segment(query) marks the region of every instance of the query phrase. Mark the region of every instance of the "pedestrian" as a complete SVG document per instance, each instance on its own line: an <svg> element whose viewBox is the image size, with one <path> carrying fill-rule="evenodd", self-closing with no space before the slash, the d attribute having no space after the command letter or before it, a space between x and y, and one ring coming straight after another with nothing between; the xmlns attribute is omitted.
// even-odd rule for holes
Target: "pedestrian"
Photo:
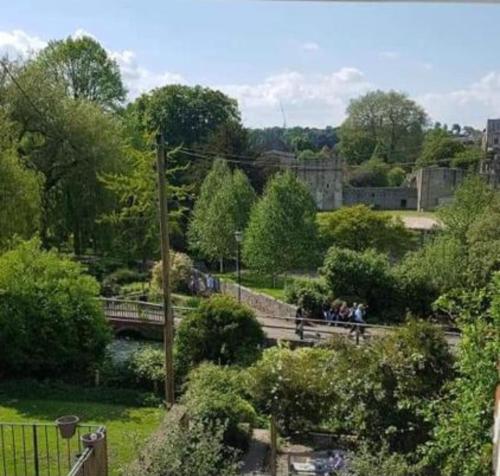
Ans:
<svg viewBox="0 0 500 476"><path fill-rule="evenodd" d="M365 330L364 326L366 323L365 318L365 309L364 305L360 303L355 307L353 315L353 324L350 330L349 334L351 334L358 329L359 334L364 336Z"/></svg>
<svg viewBox="0 0 500 476"><path fill-rule="evenodd" d="M339 320L343 323L347 323L349 320L350 310L345 301L340 305L339 312Z"/></svg>
<svg viewBox="0 0 500 476"><path fill-rule="evenodd" d="M304 313L301 302L300 301L296 311L295 318L295 333L301 337L302 340L303 336L303 331Z"/></svg>

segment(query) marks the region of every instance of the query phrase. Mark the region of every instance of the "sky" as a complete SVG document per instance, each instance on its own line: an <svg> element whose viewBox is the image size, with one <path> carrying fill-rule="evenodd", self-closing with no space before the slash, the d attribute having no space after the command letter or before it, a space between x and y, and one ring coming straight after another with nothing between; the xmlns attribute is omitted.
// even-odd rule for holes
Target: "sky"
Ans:
<svg viewBox="0 0 500 476"><path fill-rule="evenodd" d="M45 46L48 40L87 34L99 40L120 66L130 100L153 88L173 83L198 84L219 89L238 100L244 124L250 127L293 125L322 127L339 125L344 120L349 100L374 89L403 91L423 106L433 121L484 128L487 118L500 117L500 4L406 3L337 3L304 1L222 0L74 0L58 1L0 0L0 55L29 57Z"/></svg>

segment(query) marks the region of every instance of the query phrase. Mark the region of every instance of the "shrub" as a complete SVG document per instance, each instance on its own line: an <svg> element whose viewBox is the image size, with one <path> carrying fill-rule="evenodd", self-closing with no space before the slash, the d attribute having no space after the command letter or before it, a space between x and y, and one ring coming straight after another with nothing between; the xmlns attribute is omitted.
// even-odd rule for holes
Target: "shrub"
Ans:
<svg viewBox="0 0 500 476"><path fill-rule="evenodd" d="M191 367L205 360L225 365L230 364L247 364L253 362L259 354L264 341L264 334L252 310L238 303L232 297L216 295L201 304L199 308L182 320L177 331L175 339L175 356L177 368L181 375L185 375Z"/></svg>
<svg viewBox="0 0 500 476"><path fill-rule="evenodd" d="M293 350L286 347L274 347L264 351L262 358L249 370L253 398L259 409L267 414L274 414L281 431L288 435L294 431L306 431L317 425L324 419L335 391L332 376L335 371L333 364L333 354L330 350L317 348L304 348Z"/></svg>
<svg viewBox="0 0 500 476"><path fill-rule="evenodd" d="M106 346L111 336L100 304L96 298L99 294L99 285L95 279L83 273L82 266L51 251L42 251L37 240L23 243L0 257L0 291L2 295L0 301L0 372L18 376L32 376L43 377L55 375L68 376L76 374L84 375L103 358Z"/></svg>
<svg viewBox="0 0 500 476"><path fill-rule="evenodd" d="M290 303L302 306L306 313L312 317L319 319L322 318L322 312L323 308L332 298L332 297L325 282L321 279L301 278L294 278L291 282L287 282L285 289L285 300Z"/></svg>
<svg viewBox="0 0 500 476"><path fill-rule="evenodd" d="M190 257L186 254L170 250L170 257L171 266L170 271L170 283L172 291L188 291L189 283L191 277L194 264ZM152 283L153 292L162 293L162 262L158 261L153 268L151 285Z"/></svg>
<svg viewBox="0 0 500 476"><path fill-rule="evenodd" d="M189 374L187 388L183 401L187 408L190 416L210 426L218 421L225 422L224 443L235 448L245 449L248 445L251 429L255 424L257 417L256 412L246 396L245 383L240 370L227 367L222 367L207 363L201 365Z"/></svg>
<svg viewBox="0 0 500 476"><path fill-rule="evenodd" d="M126 268L120 268L107 276L103 279L102 286L103 287L102 291L103 295L108 296L116 296L120 294L121 286L133 283L144 279L144 275L134 270Z"/></svg>
<svg viewBox="0 0 500 476"><path fill-rule="evenodd" d="M159 432L153 436L138 460L124 470L124 476L237 476L239 472L239 466L237 462L237 453L233 450L227 448L223 443L223 436L225 428L223 422L217 422L208 428L203 422L195 420L191 422L188 429L179 422L173 422L167 417Z"/></svg>
<svg viewBox="0 0 500 476"><path fill-rule="evenodd" d="M398 166L394 166L396 167L391 168L388 173L387 175L388 185L392 187L398 187L402 185L405 179L406 175L406 173L404 169Z"/></svg>
<svg viewBox="0 0 500 476"><path fill-rule="evenodd" d="M398 303L396 289L396 283L390 271L389 263L386 256L371 250L360 252L335 247L331 247L327 253L323 266L320 271L333 295L338 298L349 301L367 303L371 312L377 313L394 314L394 306Z"/></svg>
<svg viewBox="0 0 500 476"><path fill-rule="evenodd" d="M356 251L363 251L371 248L383 253L389 253L394 257L400 257L413 246L414 239L412 233L405 228L401 218L392 216L388 213L374 211L364 204L350 207L344 207L332 212L320 214L318 221L320 234L323 244L327 247L334 245L343 248L347 248Z"/></svg>
<svg viewBox="0 0 500 476"><path fill-rule="evenodd" d="M130 373L135 381L134 383L138 385L158 392L161 383L165 378L165 360L164 353L162 350L149 347L144 347L133 352L127 364Z"/></svg>

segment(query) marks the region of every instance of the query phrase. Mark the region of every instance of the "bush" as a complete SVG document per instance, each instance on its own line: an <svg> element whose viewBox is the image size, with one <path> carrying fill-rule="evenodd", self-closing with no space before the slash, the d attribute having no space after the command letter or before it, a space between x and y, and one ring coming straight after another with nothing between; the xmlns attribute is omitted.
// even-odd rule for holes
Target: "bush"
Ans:
<svg viewBox="0 0 500 476"><path fill-rule="evenodd" d="M145 347L135 351L131 356L128 363L128 368L130 373L133 377L135 384L158 392L161 384L165 378L165 359L163 350Z"/></svg>
<svg viewBox="0 0 500 476"><path fill-rule="evenodd" d="M194 264L190 257L186 254L170 250L170 257L171 266L170 271L170 285L172 291L177 291L184 292L189 290L189 284ZM153 268L151 284L154 292L162 294L162 262L158 261Z"/></svg>
<svg viewBox="0 0 500 476"><path fill-rule="evenodd" d="M190 368L205 360L225 365L232 364L249 364L257 358L264 341L264 334L252 310L245 306L238 304L232 297L216 295L201 304L199 308L182 320L177 331L175 339L175 357L177 369L181 375L185 375Z"/></svg>
<svg viewBox="0 0 500 476"><path fill-rule="evenodd" d="M233 450L227 448L223 443L223 436L225 428L223 422L218 422L209 427L202 422L195 420L191 422L188 428L178 422L173 422L167 417L159 432L153 436L138 460L123 471L124 476L237 476L239 472L239 466L237 462L237 453Z"/></svg>
<svg viewBox="0 0 500 476"><path fill-rule="evenodd" d="M227 367L222 367L207 363L201 365L190 373L188 379L187 390L183 398L183 402L187 407L189 415L209 426L214 425L217 421L225 422L224 443L235 448L246 449L251 435L251 428L255 425L257 418L256 412L247 397L244 379L240 370Z"/></svg>
<svg viewBox="0 0 500 476"><path fill-rule="evenodd" d="M55 375L70 376L78 374L81 378L100 362L104 356L106 344L110 341L111 335L98 298L99 286L95 279L83 273L82 266L51 251L42 251L37 240L23 243L0 257L0 291L2 295L0 301L0 374L43 377Z"/></svg>
<svg viewBox="0 0 500 476"><path fill-rule="evenodd" d="M284 292L286 301L293 304L302 306L302 307L308 315L314 318L321 319L323 307L331 301L332 297L325 282L321 279L303 278L294 278L291 282L287 282Z"/></svg>
<svg viewBox="0 0 500 476"><path fill-rule="evenodd" d="M388 253L393 257L400 257L413 246L414 239L412 233L405 228L401 218L392 216L388 213L374 211L364 204L350 207L344 207L332 212L320 214L318 221L321 240L326 247L334 246L351 249L355 251L364 251L371 248L383 253Z"/></svg>
<svg viewBox="0 0 500 476"><path fill-rule="evenodd" d="M394 166L396 167L391 168L388 173L387 175L388 185L392 187L398 187L402 185L406 177L406 173L404 169L398 166Z"/></svg>
<svg viewBox="0 0 500 476"><path fill-rule="evenodd" d="M366 303L369 307L369 311L378 314L384 313L391 315L400 310L393 308L399 304L396 289L396 284L391 272L387 257L372 250L360 252L335 247L331 247L327 253L323 266L320 271L333 295L337 298L348 301Z"/></svg>
<svg viewBox="0 0 500 476"><path fill-rule="evenodd" d="M317 348L303 348L292 350L286 347L273 347L265 351L262 357L250 370L252 395L258 408L266 414L274 414L281 431L287 435L295 431L303 432L313 428L323 421L335 393L332 376L335 371L333 354L330 350Z"/></svg>
<svg viewBox="0 0 500 476"><path fill-rule="evenodd" d="M125 285L140 281L145 278L144 274L138 272L127 268L120 268L107 276L103 279L102 286L102 295L110 297L119 295L122 285Z"/></svg>

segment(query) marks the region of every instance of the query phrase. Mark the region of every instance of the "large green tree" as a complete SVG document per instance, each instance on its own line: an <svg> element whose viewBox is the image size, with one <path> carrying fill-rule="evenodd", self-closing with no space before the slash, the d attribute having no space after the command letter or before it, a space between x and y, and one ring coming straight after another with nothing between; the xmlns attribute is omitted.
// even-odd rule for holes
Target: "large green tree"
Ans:
<svg viewBox="0 0 500 476"><path fill-rule="evenodd" d="M126 91L123 85L118 64L109 55L96 39L87 36L77 38L69 37L63 40L49 42L48 46L42 50L34 61L52 81L62 85L67 95L75 99L86 99L107 108L115 108L125 99Z"/></svg>
<svg viewBox="0 0 500 476"><path fill-rule="evenodd" d="M251 208L255 199L255 193L244 173L240 170L230 171L226 161L220 159L215 161L201 188L200 195L195 205L188 233L192 249L209 259L219 259L222 265L225 258L234 257L236 248L235 232L244 230L248 221Z"/></svg>
<svg viewBox="0 0 500 476"><path fill-rule="evenodd" d="M41 212L41 197L42 177L34 171L27 168L20 158L17 151L17 142L14 138L14 125L7 120L4 114L0 111L0 250L6 246L11 238L15 235L26 238L30 237L39 227Z"/></svg>
<svg viewBox="0 0 500 476"><path fill-rule="evenodd" d="M15 81L8 81L1 97L2 104L16 126L19 142L18 150L25 162L43 176L43 211L41 233L45 243L59 246L68 242L78 254L90 246L96 249L105 238L96 220L110 205L110 196L97 178L100 173L113 171L120 168L125 146L122 127L116 118L96 104L85 100L76 100L68 97L61 86L46 75L42 68L30 65L17 69Z"/></svg>
<svg viewBox="0 0 500 476"><path fill-rule="evenodd" d="M453 136L452 134L445 130L440 128L436 128L427 132L423 144L422 151L417 162L417 166L422 167L436 165L443 167L449 166L453 158L458 155L463 153L466 149L464 145Z"/></svg>
<svg viewBox="0 0 500 476"><path fill-rule="evenodd" d="M394 91L385 92L379 90L368 93L352 101L347 109L347 117L340 129L340 142L341 152L349 163L361 163L375 156L381 158L390 163L406 161L411 161L418 156L423 137L423 131L428 120L425 111L417 104L404 94Z"/></svg>
<svg viewBox="0 0 500 476"><path fill-rule="evenodd" d="M249 223L245 235L243 254L245 262L249 267L266 274L275 276L279 274L299 268L310 268L315 261L317 249L316 206L307 187L294 175L290 172L276 175L267 185L264 194L252 210Z"/></svg>

